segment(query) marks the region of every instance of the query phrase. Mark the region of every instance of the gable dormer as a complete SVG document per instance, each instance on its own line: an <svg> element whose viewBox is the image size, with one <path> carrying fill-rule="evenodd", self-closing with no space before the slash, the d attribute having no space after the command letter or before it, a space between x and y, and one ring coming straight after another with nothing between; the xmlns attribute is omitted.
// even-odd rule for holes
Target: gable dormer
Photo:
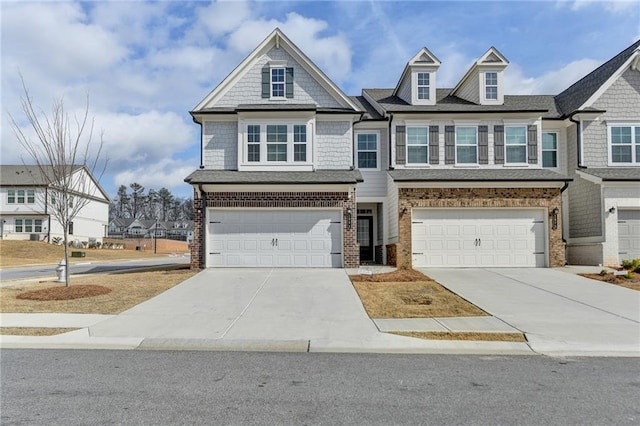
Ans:
<svg viewBox="0 0 640 426"><path fill-rule="evenodd" d="M500 105L504 104L504 94L503 73L509 62L495 47L491 47L474 63L453 90L452 95L480 105Z"/></svg>
<svg viewBox="0 0 640 426"><path fill-rule="evenodd" d="M394 95L399 97L411 105L435 105L436 101L436 72L442 63L424 46L407 64L399 81L394 91Z"/></svg>

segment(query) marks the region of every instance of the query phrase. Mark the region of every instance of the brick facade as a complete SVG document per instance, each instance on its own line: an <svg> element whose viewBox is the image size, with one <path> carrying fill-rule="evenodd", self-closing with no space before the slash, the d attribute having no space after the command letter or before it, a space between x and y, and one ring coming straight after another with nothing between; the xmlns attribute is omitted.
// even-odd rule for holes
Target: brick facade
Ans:
<svg viewBox="0 0 640 426"><path fill-rule="evenodd" d="M550 212L555 208L561 209L561 193L559 188L399 188L399 211L406 207L408 213L399 215L399 239L395 247L396 263L399 268L412 268L411 244L412 236L412 229L411 208L418 207L457 208L461 207L478 208L499 208L503 207L514 208L536 208L545 207ZM548 247L550 267L559 267L565 265L565 250L562 238L562 214L558 213L558 226L556 230L552 230L552 221L548 220Z"/></svg>
<svg viewBox="0 0 640 426"><path fill-rule="evenodd" d="M278 208L342 208L343 267L350 268L359 266L359 248L357 240L355 189L350 191L340 192L212 192L206 193L206 208L263 208L267 209ZM205 267L206 259L203 253L204 248L202 244L204 234L202 209L203 205L203 198L197 198L197 193L194 199L195 220L194 225L194 240L191 251L191 269L200 269Z"/></svg>

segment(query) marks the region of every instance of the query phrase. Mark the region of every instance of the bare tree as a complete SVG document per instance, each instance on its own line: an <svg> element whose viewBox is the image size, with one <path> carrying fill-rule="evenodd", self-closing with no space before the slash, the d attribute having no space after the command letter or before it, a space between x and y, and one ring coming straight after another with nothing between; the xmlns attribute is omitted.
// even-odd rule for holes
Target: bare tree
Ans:
<svg viewBox="0 0 640 426"><path fill-rule="evenodd" d="M99 182L106 170L107 160L102 158L103 139L101 133L99 141L93 141L93 119L89 119L89 99L88 94L83 114L71 117L67 111L62 98L53 100L50 116L42 110L36 111L35 107L24 80L21 76L24 95L21 101L22 111L35 136L33 140L10 113L9 117L16 137L39 171L38 182L33 183L47 185L49 214L62 226L64 238L64 264L69 265L68 241L69 229L75 217L90 201L90 197L100 189L91 181L90 174ZM70 287L70 278L67 272L65 285Z"/></svg>

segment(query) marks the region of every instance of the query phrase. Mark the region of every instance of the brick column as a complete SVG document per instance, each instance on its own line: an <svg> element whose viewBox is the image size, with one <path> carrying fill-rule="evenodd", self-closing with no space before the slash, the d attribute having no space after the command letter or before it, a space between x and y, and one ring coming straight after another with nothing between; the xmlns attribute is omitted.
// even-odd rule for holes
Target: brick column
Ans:
<svg viewBox="0 0 640 426"><path fill-rule="evenodd" d="M204 263L202 262L203 256L203 248L202 239L204 238L202 216L203 202L202 198L198 198L196 193L194 190L194 196L193 200L194 204L194 237L191 246L191 258L190 263L191 269L199 270L205 267Z"/></svg>
<svg viewBox="0 0 640 426"><path fill-rule="evenodd" d="M355 197L355 190L351 190L349 198L343 201L343 212L342 216L343 228L343 248L344 268L354 268L359 267L360 263L359 253L359 245L357 241L357 205ZM351 209L351 226L349 227L348 209Z"/></svg>

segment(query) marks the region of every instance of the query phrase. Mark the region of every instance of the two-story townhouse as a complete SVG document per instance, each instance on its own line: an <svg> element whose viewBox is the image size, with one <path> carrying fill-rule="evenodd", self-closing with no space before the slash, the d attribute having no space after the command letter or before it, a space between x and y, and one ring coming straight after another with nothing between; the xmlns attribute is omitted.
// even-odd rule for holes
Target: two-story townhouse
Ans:
<svg viewBox="0 0 640 426"><path fill-rule="evenodd" d="M202 138L201 167L184 180L194 187L195 237L192 247L192 266L197 267L226 266L276 266L353 267L359 265L359 250L356 238L356 186L363 178L354 166L353 125L364 113L356 101L346 95L296 46L277 28L205 98L191 112L194 121L200 124Z"/></svg>
<svg viewBox="0 0 640 426"><path fill-rule="evenodd" d="M542 120L558 116L553 96L509 96L504 93L503 73L509 61L493 46L474 63L453 89L436 88L440 60L424 47L408 63L394 89L363 89L363 96L388 121L390 150L387 177L387 261L402 267L423 266L458 267L487 266L562 266L565 262L565 250L562 238L561 195L571 180L557 161L551 163L543 147L547 137Z"/></svg>
<svg viewBox="0 0 640 426"><path fill-rule="evenodd" d="M40 167L26 165L1 165L0 170L0 234L2 239L23 240L42 240L51 242L55 238L63 238L63 227L51 213L51 204L57 202L55 186L46 184L47 180L42 178ZM87 169L81 166L70 167L75 179L86 184L81 185L83 192L76 193L69 202L73 203L75 197L86 200L86 204L80 210L69 227L68 232L70 241L101 241L107 232L109 199L106 193Z"/></svg>
<svg viewBox="0 0 640 426"><path fill-rule="evenodd" d="M624 259L640 258L640 40L630 46L558 95L556 99L558 107L567 123L568 170L573 180L565 198L566 214L569 225L567 235L568 259L571 264L582 264L616 266Z"/></svg>

